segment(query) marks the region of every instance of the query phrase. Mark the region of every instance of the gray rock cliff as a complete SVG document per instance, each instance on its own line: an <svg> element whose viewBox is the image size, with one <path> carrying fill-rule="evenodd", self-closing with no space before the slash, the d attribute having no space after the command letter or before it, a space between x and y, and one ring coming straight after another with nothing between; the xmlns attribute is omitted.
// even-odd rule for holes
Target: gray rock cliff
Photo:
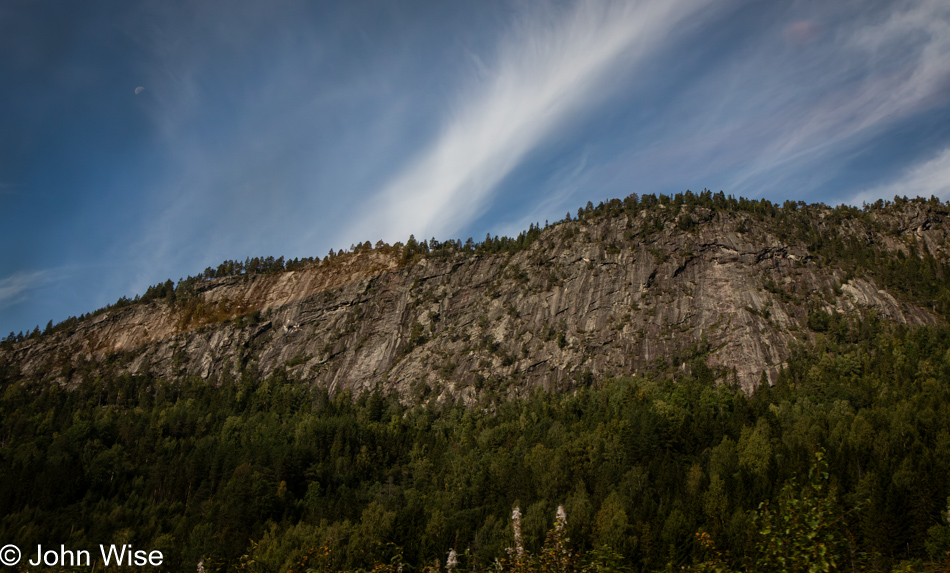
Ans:
<svg viewBox="0 0 950 573"><path fill-rule="evenodd" d="M169 378L198 375L212 383L244 373L266 377L281 369L289 379L339 390L363 391L377 387L415 402L448 395L468 401L523 394L538 386L556 392L608 375L630 375L654 368L685 369L696 355L750 391L763 380L773 381L794 346L819 336L808 327L809 311L877 316L908 325L937 324L944 319L924 302L907 300L878 283L873 272L855 273L816 251L812 237L830 235L893 256L929 256L948 261L947 212L922 201L844 219L825 206L801 207L792 229L782 229L782 216L663 205L631 212L614 207L544 229L528 247L511 253L481 254L462 251L405 257L401 246L360 249L294 271L218 278L200 283L192 300L170 304L161 300L109 310L82 321L69 330L26 340L0 349L0 361L16 369L21 379L46 380L68 386L104 370Z"/></svg>

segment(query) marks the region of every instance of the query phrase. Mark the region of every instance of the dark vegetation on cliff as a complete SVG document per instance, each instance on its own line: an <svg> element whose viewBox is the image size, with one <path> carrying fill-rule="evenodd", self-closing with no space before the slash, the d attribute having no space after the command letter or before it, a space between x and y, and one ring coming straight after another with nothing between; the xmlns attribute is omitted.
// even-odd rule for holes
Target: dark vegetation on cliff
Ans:
<svg viewBox="0 0 950 573"><path fill-rule="evenodd" d="M510 238L357 245L322 259L229 261L188 279L159 283L138 297L0 343L0 538L22 546L89 547L117 541L165 551L167 571L193 570L200 560L207 571L445 570L447 552L456 550L459 569L524 571L781 570L876 570L946 566L950 557L950 267L949 206L937 200L897 198L860 209L737 199L714 193L614 199ZM516 546L511 516L519 506L524 553L505 551ZM559 504L566 509L567 523L551 527Z"/></svg>

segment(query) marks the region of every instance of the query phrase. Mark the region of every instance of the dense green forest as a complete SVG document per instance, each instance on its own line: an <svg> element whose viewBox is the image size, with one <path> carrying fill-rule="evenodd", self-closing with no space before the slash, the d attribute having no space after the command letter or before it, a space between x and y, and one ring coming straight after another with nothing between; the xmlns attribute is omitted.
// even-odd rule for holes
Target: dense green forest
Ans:
<svg viewBox="0 0 950 573"><path fill-rule="evenodd" d="M262 380L247 373L236 378L163 380L143 376L90 374L77 389L26 383L8 364L0 369L0 539L27 548L35 545L81 547L123 542L165 552L165 571L194 571L199 561L206 571L444 570L450 549L459 569L528 571L697 569L706 570L861 570L946 566L950 549L950 327L908 328L877 320L827 315L815 318L817 343L799 349L773 387L763 386L749 397L695 356L689 376L661 368L649 376L592 381L562 393L534 393L529 399L464 406L447 402L408 406L378 390L355 397L301 384L281 372ZM524 554L516 551L511 511L518 506ZM557 506L564 506L567 522L554 526Z"/></svg>
<svg viewBox="0 0 950 573"><path fill-rule="evenodd" d="M488 391L474 407L439 398L412 405L381 388L356 396L309 385L282 370L262 379L250 364L222 369L237 376L165 378L121 373L121 361L75 362L83 382L69 388L23 376L12 362L0 362L0 545L90 548L102 543L127 543L165 553L164 570L291 572L358 570L590 571L729 570L780 571L946 569L950 561L950 326L908 327L874 317L828 314L811 304L807 322L812 341L796 349L773 387L763 383L752 396L731 385L729 373L706 366L708 346L700 345L687 356L658 360L650 372L633 378L596 379L587 371L564 393L537 392L522 400L494 401ZM950 319L950 268L896 223L906 208L950 209L937 201L899 199L859 208L747 200L706 192L613 199L512 237L487 237L483 241L431 240L354 245L321 259L252 258L226 262L175 283L168 280L98 311L3 339L4 346L67 329L95 314L130 305L185 305L197 297L203 282L333 264L360 253L383 251L407 266L421 259L513 255L541 240L580 241L579 224L609 217L627 217L626 244L604 245L607 252L652 240L665 230L688 232L728 212L738 233L767 233L786 243L804 246L812 260L851 276L866 276L895 296ZM908 252L888 250L874 235L898 238ZM860 241L843 229L857 221L869 231ZM792 297L767 280L763 288Z"/></svg>

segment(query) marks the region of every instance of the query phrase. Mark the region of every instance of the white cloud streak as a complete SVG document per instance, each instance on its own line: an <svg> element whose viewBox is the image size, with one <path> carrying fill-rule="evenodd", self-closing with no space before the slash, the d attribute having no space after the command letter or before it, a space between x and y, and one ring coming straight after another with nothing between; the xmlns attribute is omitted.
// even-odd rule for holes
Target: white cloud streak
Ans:
<svg viewBox="0 0 950 573"><path fill-rule="evenodd" d="M919 197L929 198L932 194L944 200L950 200L950 148L947 148L931 159L916 165L906 170L902 177L890 183L857 193L845 202L854 205L861 205L865 203L872 203L879 199L890 200L896 196Z"/></svg>
<svg viewBox="0 0 950 573"><path fill-rule="evenodd" d="M886 16L872 23L858 19L858 23L842 29L830 45L826 61L817 62L811 74L793 82L784 77L779 89L797 98L782 97L766 90L759 96L774 97L785 103L772 110L771 118L750 123L746 129L750 138L767 141L747 167L732 182L735 189L741 192L750 185L760 184L762 176L789 168L797 170L817 156L858 144L877 135L889 125L947 101L950 84L950 4L939 0L921 0L895 4ZM827 90L816 99L808 93L811 86L837 86ZM762 134L779 134L771 138Z"/></svg>
<svg viewBox="0 0 950 573"><path fill-rule="evenodd" d="M549 221L561 219L565 213L564 209L570 211L575 205L570 202L573 195L577 192L585 180L587 165L590 154L589 150L585 150L577 160L558 169L551 175L542 187L544 189L543 196L537 199L528 213L507 221L500 221L492 233L498 235L516 236L534 223L541 224L547 219Z"/></svg>
<svg viewBox="0 0 950 573"><path fill-rule="evenodd" d="M43 284L50 282L55 279L50 271L39 271L27 272L19 271L4 279L0 279L0 309L22 301L27 296L28 292Z"/></svg>
<svg viewBox="0 0 950 573"><path fill-rule="evenodd" d="M450 236L480 214L499 183L548 136L605 91L612 76L607 72L622 73L653 52L670 34L675 24L694 13L703 3L697 0L661 0L641 2L577 2L566 14L540 9L521 21L500 44L497 61L479 67L480 80L463 94L434 142L368 202L370 213L348 231L343 242L369 237L403 241L409 234Z"/></svg>

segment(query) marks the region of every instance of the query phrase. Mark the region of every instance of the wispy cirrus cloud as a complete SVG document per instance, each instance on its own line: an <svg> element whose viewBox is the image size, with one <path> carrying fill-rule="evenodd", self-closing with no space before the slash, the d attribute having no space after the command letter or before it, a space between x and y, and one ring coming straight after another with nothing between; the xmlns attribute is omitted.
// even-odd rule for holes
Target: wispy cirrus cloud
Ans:
<svg viewBox="0 0 950 573"><path fill-rule="evenodd" d="M566 12L556 11L548 5L524 15L499 44L496 61L486 63L479 58L476 78L471 79L461 92L437 137L408 166L388 181L377 197L369 199L370 213L347 231L348 237L380 236L392 241L416 233L449 236L481 213L499 183L529 154L575 114L600 97L614 75L624 74L669 38L675 25L695 13L705 2L691 0L632 2L579 2Z"/></svg>
<svg viewBox="0 0 950 573"><path fill-rule="evenodd" d="M761 28L744 27L738 43L702 60L693 77L676 76L676 90L668 90L668 100L656 103L657 114L630 128L628 146L613 164L594 162L592 169L607 172L617 181L649 181L654 189L712 187L737 195L826 200L823 192L833 182L839 186L854 166L848 162L870 149L879 150L895 146L887 134L950 104L950 4L928 0L912 0L900 3L803 3L800 13L763 18Z"/></svg>
<svg viewBox="0 0 950 573"><path fill-rule="evenodd" d="M889 200L896 196L923 197L937 196L943 200L950 200L950 147L928 160L917 164L907 169L900 178L886 184L862 191L853 196L845 202L854 205L860 205L864 203L872 203L878 199L884 199Z"/></svg>
<svg viewBox="0 0 950 573"><path fill-rule="evenodd" d="M824 38L820 54L802 60L798 52L804 44L815 43L824 32L822 24L812 21L797 22L786 27L784 36L796 61L806 63L795 71L796 77L780 73L776 85L782 90L760 89L752 99L753 106L768 111L768 117L747 116L737 131L742 138L759 143L751 161L730 182L735 190L742 191L761 185L763 177L780 178L782 173L802 170L804 165L870 140L895 123L933 107L946 104L950 97L950 4L933 0L893 3L867 19L858 12L850 23L837 24L834 35ZM773 59L773 67L780 70L788 54ZM756 62L755 69L768 69Z"/></svg>
<svg viewBox="0 0 950 573"><path fill-rule="evenodd" d="M22 301L27 296L29 292L44 284L51 282L58 277L55 272L47 270L29 272L19 271L6 278L0 280L0 309Z"/></svg>
<svg viewBox="0 0 950 573"><path fill-rule="evenodd" d="M498 235L515 237L521 232L527 230L531 224L540 224L547 220L558 220L565 214L564 209L571 210L574 206L569 200L585 183L586 172L590 154L590 150L585 150L575 161L567 163L557 169L540 185L545 191L544 195L536 201L528 212L515 217L500 221L493 233Z"/></svg>

